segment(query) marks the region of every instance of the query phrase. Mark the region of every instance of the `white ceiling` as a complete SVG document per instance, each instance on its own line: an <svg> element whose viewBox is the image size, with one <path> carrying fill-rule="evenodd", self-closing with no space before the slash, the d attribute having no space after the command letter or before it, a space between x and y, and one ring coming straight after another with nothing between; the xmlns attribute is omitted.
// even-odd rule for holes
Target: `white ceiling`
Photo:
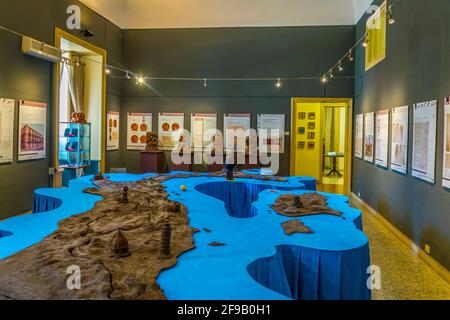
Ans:
<svg viewBox="0 0 450 320"><path fill-rule="evenodd" d="M80 0L85 4L123 29L193 28L224 27L304 26L341 25L353 25L358 22L373 0Z"/></svg>

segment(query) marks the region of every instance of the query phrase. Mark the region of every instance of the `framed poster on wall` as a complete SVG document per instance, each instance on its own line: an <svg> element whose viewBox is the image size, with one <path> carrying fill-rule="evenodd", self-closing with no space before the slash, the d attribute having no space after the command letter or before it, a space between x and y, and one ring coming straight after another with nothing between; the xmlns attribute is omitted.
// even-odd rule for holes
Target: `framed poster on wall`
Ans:
<svg viewBox="0 0 450 320"><path fill-rule="evenodd" d="M356 114L355 129L355 157L362 159L363 157L363 147L364 131L363 127L364 127L363 123L364 119L364 115L362 114L358 114L357 116Z"/></svg>
<svg viewBox="0 0 450 320"><path fill-rule="evenodd" d="M444 149L443 182L443 186L450 189L450 97L445 98L444 124Z"/></svg>
<svg viewBox="0 0 450 320"><path fill-rule="evenodd" d="M245 152L249 148L248 141L249 136L249 132L251 128L251 114L224 114L224 132L225 150L235 150L239 152ZM228 141L227 135L235 133L234 132L238 133L239 132L243 133L245 136L240 139L235 138L234 141Z"/></svg>
<svg viewBox="0 0 450 320"><path fill-rule="evenodd" d="M13 143L15 112L15 100L0 98L0 163L9 163L13 161Z"/></svg>
<svg viewBox="0 0 450 320"><path fill-rule="evenodd" d="M107 151L118 151L120 146L119 144L120 140L120 112L110 111L107 114Z"/></svg>
<svg viewBox="0 0 450 320"><path fill-rule="evenodd" d="M182 142L183 138L184 130L184 113L159 113L158 118L158 125L159 143L160 147L164 150L170 151L174 150L178 142Z"/></svg>
<svg viewBox="0 0 450 320"><path fill-rule="evenodd" d="M374 115L376 115L372 112L364 115L364 160L368 162L373 163L374 161L374 145L375 141L374 132Z"/></svg>
<svg viewBox="0 0 450 320"><path fill-rule="evenodd" d="M412 175L415 177L431 183L435 183L435 170L436 144L437 122L437 100L414 104L413 125L413 154Z"/></svg>
<svg viewBox="0 0 450 320"><path fill-rule="evenodd" d="M202 151L209 146L213 146L213 149L217 152L221 151L218 146L219 141L217 131L217 113L191 113L191 146L194 151Z"/></svg>
<svg viewBox="0 0 450 320"><path fill-rule="evenodd" d="M388 168L388 156L389 148L388 144L389 136L389 117L390 113L389 110L383 110L376 113L376 132L375 157L375 161L376 165L386 168Z"/></svg>
<svg viewBox="0 0 450 320"><path fill-rule="evenodd" d="M27 101L19 101L19 121L18 144L18 160L21 161L40 159L46 158L46 138L47 116L47 104L43 103Z"/></svg>
<svg viewBox="0 0 450 320"><path fill-rule="evenodd" d="M277 153L285 153L285 126L286 118L284 114L258 114L258 124L259 148L260 152ZM261 134L261 130L266 130L266 131L264 140Z"/></svg>
<svg viewBox="0 0 450 320"><path fill-rule="evenodd" d="M153 118L151 113L127 113L127 150L131 150L144 151L147 143L147 133L152 132L152 120Z"/></svg>
<svg viewBox="0 0 450 320"><path fill-rule="evenodd" d="M391 137L391 168L392 170L403 174L407 174L408 151L409 135L409 106L405 106L392 109Z"/></svg>

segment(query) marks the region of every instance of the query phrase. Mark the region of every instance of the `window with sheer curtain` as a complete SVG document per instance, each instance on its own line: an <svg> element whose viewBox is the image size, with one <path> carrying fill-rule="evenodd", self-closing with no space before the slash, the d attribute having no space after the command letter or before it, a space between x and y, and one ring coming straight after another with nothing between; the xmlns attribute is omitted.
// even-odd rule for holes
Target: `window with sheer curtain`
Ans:
<svg viewBox="0 0 450 320"><path fill-rule="evenodd" d="M365 70L367 71L372 68L385 59L386 55L386 31L387 15L386 0L373 15L368 19L366 27L366 35L368 42L366 49L365 66Z"/></svg>

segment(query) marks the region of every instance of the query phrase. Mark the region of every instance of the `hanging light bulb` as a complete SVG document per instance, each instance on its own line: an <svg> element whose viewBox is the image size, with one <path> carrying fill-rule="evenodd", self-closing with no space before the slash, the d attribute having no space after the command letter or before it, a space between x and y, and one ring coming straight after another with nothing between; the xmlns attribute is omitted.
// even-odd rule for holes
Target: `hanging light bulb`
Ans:
<svg viewBox="0 0 450 320"><path fill-rule="evenodd" d="M105 70L106 74L110 75L108 74L111 74L111 71L107 66Z"/></svg>
<svg viewBox="0 0 450 320"><path fill-rule="evenodd" d="M281 80L279 77L277 80L276 86L277 88L281 88L282 85Z"/></svg>
<svg viewBox="0 0 450 320"><path fill-rule="evenodd" d="M341 61L339 61L338 68L338 69L341 73L344 69L342 65Z"/></svg>
<svg viewBox="0 0 450 320"><path fill-rule="evenodd" d="M354 56L353 58L352 50L350 50L348 56L349 61L352 62L354 61Z"/></svg>
<svg viewBox="0 0 450 320"><path fill-rule="evenodd" d="M368 48L367 47L370 41L367 34L366 35L362 45L364 48Z"/></svg>
<svg viewBox="0 0 450 320"><path fill-rule="evenodd" d="M205 87L207 87L207 80L205 77L203 85Z"/></svg>
<svg viewBox="0 0 450 320"><path fill-rule="evenodd" d="M128 79L132 78L130 76L130 74L127 70L126 74L126 78Z"/></svg>
<svg viewBox="0 0 450 320"><path fill-rule="evenodd" d="M390 6L388 10L388 23L391 25L395 23L396 21L394 16L393 15L392 10L392 6Z"/></svg>
<svg viewBox="0 0 450 320"><path fill-rule="evenodd" d="M321 78L322 83L327 83L328 79L325 74L324 76L323 74L322 80Z"/></svg>
<svg viewBox="0 0 450 320"><path fill-rule="evenodd" d="M136 84L138 85L142 85L144 82L144 78L141 76L139 76L136 78L137 80Z"/></svg>

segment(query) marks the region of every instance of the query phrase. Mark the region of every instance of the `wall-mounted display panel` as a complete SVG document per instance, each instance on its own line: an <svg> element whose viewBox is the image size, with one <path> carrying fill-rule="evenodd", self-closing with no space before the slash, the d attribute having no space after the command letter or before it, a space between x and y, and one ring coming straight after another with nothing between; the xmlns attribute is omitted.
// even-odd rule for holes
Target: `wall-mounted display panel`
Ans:
<svg viewBox="0 0 450 320"><path fill-rule="evenodd" d="M284 114L258 114L258 124L259 146L261 152L272 153L285 153L285 124L286 118ZM266 136L264 139L261 134L261 130L266 130Z"/></svg>
<svg viewBox="0 0 450 320"><path fill-rule="evenodd" d="M161 149L168 151L173 151L179 142L186 142L184 141L179 141L184 139L184 117L185 117L184 113L159 113L158 118L158 126L159 144Z"/></svg>
<svg viewBox="0 0 450 320"><path fill-rule="evenodd" d="M40 159L46 158L46 138L47 116L47 104L43 103L27 101L19 101L19 121L18 144L18 160L22 161Z"/></svg>
<svg viewBox="0 0 450 320"><path fill-rule="evenodd" d="M15 100L0 98L0 163L9 163L13 161L13 138L14 132Z"/></svg>
<svg viewBox="0 0 450 320"><path fill-rule="evenodd" d="M120 146L120 112L110 111L107 114L107 151L118 151Z"/></svg>
<svg viewBox="0 0 450 320"><path fill-rule="evenodd" d="M376 142L375 146L376 150L375 155L375 161L376 165L386 168L388 168L388 157L389 147L388 143L389 137L389 117L390 113L389 110L383 110L376 113Z"/></svg>
<svg viewBox="0 0 450 320"><path fill-rule="evenodd" d="M131 150L144 151L147 143L147 133L152 132L152 121L153 117L151 113L127 113L127 150Z"/></svg>
<svg viewBox="0 0 450 320"><path fill-rule="evenodd" d="M247 152L249 145L249 131L251 128L251 114L224 114L224 133L225 150L234 150L238 152ZM244 132L246 140L234 138L235 141L227 141L227 131L231 130L235 132Z"/></svg>
<svg viewBox="0 0 450 320"><path fill-rule="evenodd" d="M443 178L443 186L450 189L450 97L447 97L445 100L444 126L444 153Z"/></svg>
<svg viewBox="0 0 450 320"><path fill-rule="evenodd" d="M413 117L414 121L413 126L413 154L412 175L418 178L431 183L435 183L436 136L437 130L437 100L414 104L414 112Z"/></svg>
<svg viewBox="0 0 450 320"><path fill-rule="evenodd" d="M218 117L216 113L191 113L191 145L194 151L203 151L206 147L213 149L217 152L221 152L219 144L221 143L217 130L217 119Z"/></svg>
<svg viewBox="0 0 450 320"><path fill-rule="evenodd" d="M363 129L364 125L363 124L364 118L363 114L358 114L357 116L356 114L355 127L355 156L360 159L364 158L363 157L363 143L364 133Z"/></svg>
<svg viewBox="0 0 450 320"><path fill-rule="evenodd" d="M409 106L405 106L392 109L391 137L391 168L392 170L403 174L407 174L408 156L409 130Z"/></svg>
<svg viewBox="0 0 450 320"><path fill-rule="evenodd" d="M368 162L373 163L374 161L374 145L375 141L374 132L374 115L376 115L372 112L364 115L364 160Z"/></svg>

